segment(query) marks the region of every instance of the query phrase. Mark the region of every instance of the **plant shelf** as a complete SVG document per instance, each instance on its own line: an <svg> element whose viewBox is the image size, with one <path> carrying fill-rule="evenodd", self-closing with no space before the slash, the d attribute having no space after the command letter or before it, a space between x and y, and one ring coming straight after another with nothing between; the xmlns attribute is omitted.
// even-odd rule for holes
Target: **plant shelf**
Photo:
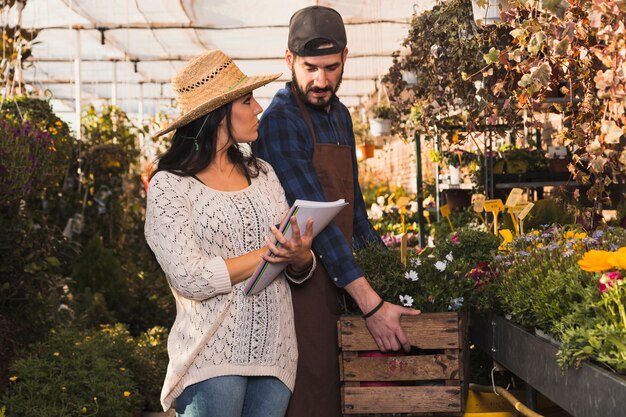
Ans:
<svg viewBox="0 0 626 417"><path fill-rule="evenodd" d="M557 347L499 316L488 317L472 315L470 319L470 339L475 346L487 353L497 362L516 375L574 417L626 416L626 379L588 362L584 362L579 369L562 370L556 362Z"/></svg>

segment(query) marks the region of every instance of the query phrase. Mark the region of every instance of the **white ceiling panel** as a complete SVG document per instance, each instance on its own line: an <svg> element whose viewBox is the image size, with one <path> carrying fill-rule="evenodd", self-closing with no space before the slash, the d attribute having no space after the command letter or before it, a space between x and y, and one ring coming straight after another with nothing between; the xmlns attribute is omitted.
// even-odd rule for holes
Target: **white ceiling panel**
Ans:
<svg viewBox="0 0 626 417"><path fill-rule="evenodd" d="M348 105L355 105L375 90L377 79L386 73L392 63L391 52L400 49L414 11L418 12L432 8L436 0L270 0L259 2L238 0L29 0L22 14L22 26L41 30L29 66L24 70L25 81L37 87L50 89L55 97L61 98L65 112L73 107L77 34L80 33L81 78L82 104L88 104L93 100L111 100L113 79L117 80L116 96L118 104L132 113L139 112L140 83L143 84L144 114L167 109L169 113L174 113L170 79L187 60L209 49L220 49L235 59L245 74L283 73L279 81L271 83L255 92L264 107L273 95L291 77L283 58L287 43L288 23L292 14L300 8L315 4L333 7L342 14L347 28L349 56L339 97ZM11 21L16 21L18 15L12 10Z"/></svg>

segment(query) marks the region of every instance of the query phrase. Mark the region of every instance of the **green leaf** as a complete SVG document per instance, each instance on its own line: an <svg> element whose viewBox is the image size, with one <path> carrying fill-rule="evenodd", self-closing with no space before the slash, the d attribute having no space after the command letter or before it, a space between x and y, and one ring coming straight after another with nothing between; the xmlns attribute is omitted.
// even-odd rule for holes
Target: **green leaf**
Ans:
<svg viewBox="0 0 626 417"><path fill-rule="evenodd" d="M544 62L538 67L531 68L531 73L533 80L538 81L543 87L547 87L549 84L551 76L551 69L550 65L546 62Z"/></svg>
<svg viewBox="0 0 626 417"><path fill-rule="evenodd" d="M46 257L45 260L48 264L54 267L57 267L61 265L60 261L56 257L52 256L48 257Z"/></svg>
<svg viewBox="0 0 626 417"><path fill-rule="evenodd" d="M531 38L527 48L530 53L535 54L539 53L541 50L546 37L545 33L542 31L538 31L540 32L535 33Z"/></svg>
<svg viewBox="0 0 626 417"><path fill-rule="evenodd" d="M569 9L570 5L568 1L564 0L542 0L542 4L544 8L548 10L561 19L563 19L567 10Z"/></svg>
<svg viewBox="0 0 626 417"><path fill-rule="evenodd" d="M524 88L527 87L533 83L532 78L530 74L524 74L518 83L519 86Z"/></svg>
<svg viewBox="0 0 626 417"><path fill-rule="evenodd" d="M516 28L510 32L510 35L514 38L516 38L526 36L526 31L522 28Z"/></svg>
<svg viewBox="0 0 626 417"><path fill-rule="evenodd" d="M569 39L565 38L559 42L554 49L555 56L556 55L566 55L566 54L570 48L570 43Z"/></svg>
<svg viewBox="0 0 626 417"><path fill-rule="evenodd" d="M497 49L493 47L489 50L488 54L484 54L483 57L487 64L497 63L499 60L500 50Z"/></svg>

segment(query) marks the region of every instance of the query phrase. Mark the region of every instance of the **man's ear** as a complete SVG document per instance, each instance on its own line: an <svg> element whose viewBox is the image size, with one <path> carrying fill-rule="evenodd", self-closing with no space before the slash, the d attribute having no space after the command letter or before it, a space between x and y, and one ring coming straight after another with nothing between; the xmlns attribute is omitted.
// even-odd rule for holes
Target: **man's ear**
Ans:
<svg viewBox="0 0 626 417"><path fill-rule="evenodd" d="M344 50L342 54L342 60L344 64L344 66L348 55L348 51L347 47L345 48L344 49Z"/></svg>
<svg viewBox="0 0 626 417"><path fill-rule="evenodd" d="M293 53L288 49L286 49L285 56L285 61L287 65L290 70L293 70L293 66L295 62L295 57Z"/></svg>

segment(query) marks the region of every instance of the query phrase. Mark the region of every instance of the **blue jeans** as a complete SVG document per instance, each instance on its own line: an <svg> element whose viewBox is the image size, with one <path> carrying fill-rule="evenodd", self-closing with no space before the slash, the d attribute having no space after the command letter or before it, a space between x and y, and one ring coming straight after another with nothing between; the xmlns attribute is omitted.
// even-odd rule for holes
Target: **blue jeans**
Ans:
<svg viewBox="0 0 626 417"><path fill-rule="evenodd" d="M187 387L175 401L176 417L283 417L286 411L291 394L290 390L279 379L272 377L221 376L208 379Z"/></svg>

